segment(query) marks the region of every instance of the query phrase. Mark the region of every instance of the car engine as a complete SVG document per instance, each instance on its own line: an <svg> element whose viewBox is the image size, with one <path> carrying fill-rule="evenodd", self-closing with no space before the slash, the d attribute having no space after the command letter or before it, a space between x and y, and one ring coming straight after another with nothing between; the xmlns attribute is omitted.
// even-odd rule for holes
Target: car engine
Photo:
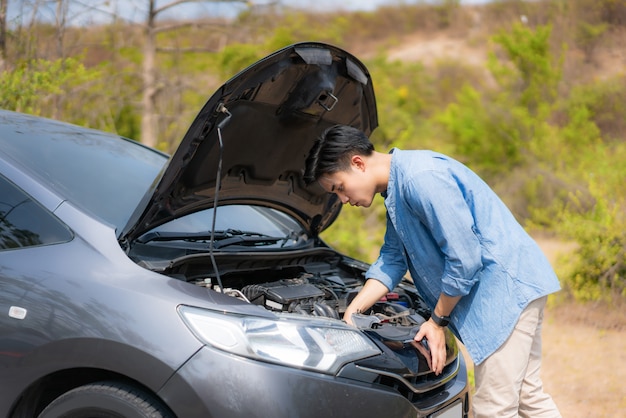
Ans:
<svg viewBox="0 0 626 418"><path fill-rule="evenodd" d="M347 308L364 283L363 275L366 265L351 259L337 256L334 252L324 251L299 260L284 260L278 265L270 265L252 260L225 268L221 278L221 287L215 277L193 278L192 283L229 295L272 311L341 319ZM376 328L378 323L393 324L403 326L413 326L421 324L429 315L428 309L419 297L413 285L407 281L391 291L368 311L359 316L358 327ZM318 257L324 255L323 260Z"/></svg>

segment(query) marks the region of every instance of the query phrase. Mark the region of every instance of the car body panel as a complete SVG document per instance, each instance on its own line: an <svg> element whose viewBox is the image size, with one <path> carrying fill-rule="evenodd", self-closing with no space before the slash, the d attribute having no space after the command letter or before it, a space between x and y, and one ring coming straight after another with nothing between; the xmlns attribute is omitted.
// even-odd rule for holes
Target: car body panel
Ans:
<svg viewBox="0 0 626 418"><path fill-rule="evenodd" d="M196 382L207 381L211 391L210 395L196 385L195 390L182 393L173 389L180 386L175 384L165 386L160 393L165 399L190 398L175 404L174 409L179 416L192 416L197 413L188 405L196 405L199 399L204 406L206 413L216 416L227 416L232 413L241 416L279 416L318 417L322 416L411 417L417 416L414 407L394 391L377 388L370 385L306 371L302 371L274 365L236 359L240 364L234 368L227 366L230 362L224 358L225 354L207 347L196 354L180 371L178 376L187 382ZM237 383L236 387L219 385L226 375L230 382L233 378ZM210 377L205 374L201 365L209 364L212 371ZM255 403L246 402L251 396L255 399ZM241 372L232 377L233 369Z"/></svg>
<svg viewBox="0 0 626 418"><path fill-rule="evenodd" d="M11 390L18 394L42 377L71 368L99 369L118 373L141 381L156 391L201 345L180 323L175 307L182 298L180 292L173 292L172 287L183 283L143 270L134 264L127 269L111 269L111 261L76 237L69 243L0 252L0 264L2 268L2 291L0 295L0 309L6 313L12 306L26 310L25 319L18 319L5 315L0 316L0 369L0 385L3 389L0 405L0 411L6 413L8 406L2 404L14 400ZM206 298L188 298L187 303L206 302ZM61 277L56 272L66 270L67 274Z"/></svg>

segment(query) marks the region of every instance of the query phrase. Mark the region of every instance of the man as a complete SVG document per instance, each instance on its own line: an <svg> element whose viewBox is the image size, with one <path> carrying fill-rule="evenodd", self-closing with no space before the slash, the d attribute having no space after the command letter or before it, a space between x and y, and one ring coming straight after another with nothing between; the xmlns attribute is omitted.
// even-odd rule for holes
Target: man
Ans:
<svg viewBox="0 0 626 418"><path fill-rule="evenodd" d="M380 255L366 273L367 282L345 311L344 320L352 325L352 314L365 311L395 286L409 270L418 290L433 312L431 318L423 324L414 339L419 341L426 337L430 345L433 372L440 375L446 358L444 331L446 325L464 343L475 365L476 392L473 401L474 417L561 417L550 395L544 394L540 378L541 354L541 324L547 295L559 290L559 282L543 253L489 186L467 167L447 156L430 151L393 149L389 154L377 152L365 134L349 126L338 125L328 129L318 138L307 159L304 179L309 183L316 181L329 193L334 193L345 203L369 208L375 195L382 193L387 211L387 227Z"/></svg>

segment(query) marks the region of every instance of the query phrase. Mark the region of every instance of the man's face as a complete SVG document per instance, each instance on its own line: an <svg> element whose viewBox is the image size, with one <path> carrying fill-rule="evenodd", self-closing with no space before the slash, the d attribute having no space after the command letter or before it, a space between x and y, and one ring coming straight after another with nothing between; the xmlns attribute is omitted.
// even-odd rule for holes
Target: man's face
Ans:
<svg viewBox="0 0 626 418"><path fill-rule="evenodd" d="M365 163L361 157L355 155L350 166L347 170L324 175L319 180L320 185L329 193L335 193L340 199L343 204L348 203L353 206L369 207L371 204L376 193L375 183Z"/></svg>

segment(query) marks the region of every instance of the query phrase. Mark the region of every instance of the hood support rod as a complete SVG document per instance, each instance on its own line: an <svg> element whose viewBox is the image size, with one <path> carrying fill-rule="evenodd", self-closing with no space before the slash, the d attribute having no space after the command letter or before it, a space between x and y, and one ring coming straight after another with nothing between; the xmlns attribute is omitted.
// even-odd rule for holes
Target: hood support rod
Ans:
<svg viewBox="0 0 626 418"><path fill-rule="evenodd" d="M222 121L217 124L217 131L219 143L219 154L216 178L216 186L214 198L212 224L210 238L209 254L219 287L222 294L224 293L224 290L220 275L214 255L214 241L216 220L216 216L218 208L219 195L219 191L221 187L221 177L223 154L223 149L222 130L233 116L224 105L222 102L217 107L217 111L225 114L226 115Z"/></svg>

